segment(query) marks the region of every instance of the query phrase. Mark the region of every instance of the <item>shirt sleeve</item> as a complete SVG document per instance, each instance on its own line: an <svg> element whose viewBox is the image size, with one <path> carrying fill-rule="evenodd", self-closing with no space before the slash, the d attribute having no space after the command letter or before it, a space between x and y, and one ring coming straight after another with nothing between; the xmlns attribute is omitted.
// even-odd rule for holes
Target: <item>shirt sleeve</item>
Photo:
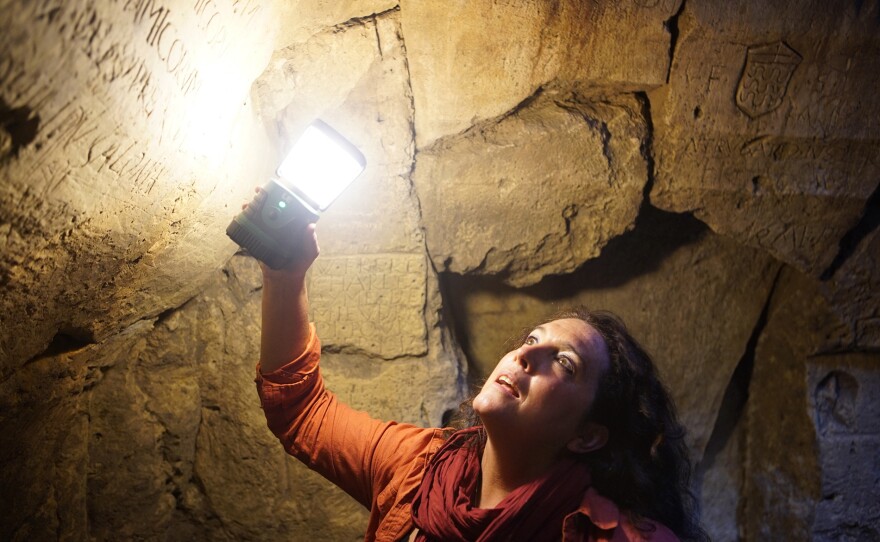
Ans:
<svg viewBox="0 0 880 542"><path fill-rule="evenodd" d="M320 345L314 326L310 324L310 336L306 351L296 359L269 374L262 374L258 364L255 382L268 427L280 441L286 451L345 491L367 508L388 506L381 502L380 495L397 495L396 487L403 480L419 477L427 456L435 446L437 430L376 420L366 413L351 408L326 389L319 369Z"/></svg>

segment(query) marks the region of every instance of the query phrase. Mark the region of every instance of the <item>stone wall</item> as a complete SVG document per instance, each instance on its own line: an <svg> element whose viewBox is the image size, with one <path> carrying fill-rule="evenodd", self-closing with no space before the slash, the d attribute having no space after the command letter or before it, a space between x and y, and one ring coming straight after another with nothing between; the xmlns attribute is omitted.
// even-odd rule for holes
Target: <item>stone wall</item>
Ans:
<svg viewBox="0 0 880 542"><path fill-rule="evenodd" d="M376 416L428 426L442 424L523 329L563 307L579 304L618 312L654 357L687 426L705 527L715 540L873 540L880 533L878 431L880 195L877 76L880 71L880 6L877 2L625 0L340 1L220 0L0 0L0 508L0 539L340 540L361 538L367 514L356 503L284 454L265 426L251 380L259 348L259 270L224 234L226 225L308 122L321 116L366 154L368 169L319 221L322 254L308 278L314 319L323 338L326 382L343 400Z"/></svg>

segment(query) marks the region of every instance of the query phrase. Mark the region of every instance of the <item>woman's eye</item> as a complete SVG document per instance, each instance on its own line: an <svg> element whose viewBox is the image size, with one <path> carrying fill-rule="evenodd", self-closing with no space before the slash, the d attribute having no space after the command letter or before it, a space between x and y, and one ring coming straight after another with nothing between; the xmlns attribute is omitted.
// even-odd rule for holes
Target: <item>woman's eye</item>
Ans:
<svg viewBox="0 0 880 542"><path fill-rule="evenodd" d="M564 356L558 356L557 360L561 366L562 366L566 373L570 374L574 374L574 363L568 357Z"/></svg>
<svg viewBox="0 0 880 542"><path fill-rule="evenodd" d="M528 336L524 342L525 345L529 345L529 346L537 344L537 339L533 336Z"/></svg>

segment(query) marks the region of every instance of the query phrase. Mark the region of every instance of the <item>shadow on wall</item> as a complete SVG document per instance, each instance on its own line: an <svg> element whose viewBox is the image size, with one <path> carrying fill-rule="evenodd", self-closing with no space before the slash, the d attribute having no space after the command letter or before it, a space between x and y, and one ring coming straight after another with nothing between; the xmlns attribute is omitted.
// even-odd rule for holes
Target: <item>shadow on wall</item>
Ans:
<svg viewBox="0 0 880 542"><path fill-rule="evenodd" d="M470 385L478 385L489 373L474 361L476 357L469 331L475 327L470 320L471 311L466 307L468 300L480 294L486 294L496 298L507 298L513 291L541 301L545 305L563 308L582 291L618 288L641 276L657 271L664 260L679 249L699 241L709 228L691 215L663 211L644 203L633 228L607 243L599 257L586 262L570 275L549 275L535 285L519 289L504 284L502 276L482 276L441 273L441 288L456 336L468 359ZM501 325L506 333L505 351L517 340L522 327L532 325L549 315L533 312L519 317L499 315ZM514 319L520 325L510 325Z"/></svg>
<svg viewBox="0 0 880 542"><path fill-rule="evenodd" d="M40 115L33 115L31 110L26 107L11 108L4 100L0 99L0 164L4 163L8 158L17 157L19 150L35 140L40 122Z"/></svg>

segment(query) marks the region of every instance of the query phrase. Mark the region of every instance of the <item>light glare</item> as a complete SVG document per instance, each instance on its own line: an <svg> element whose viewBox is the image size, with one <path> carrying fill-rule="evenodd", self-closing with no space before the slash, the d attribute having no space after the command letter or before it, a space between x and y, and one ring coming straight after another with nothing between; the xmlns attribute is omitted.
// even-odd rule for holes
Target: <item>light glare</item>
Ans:
<svg viewBox="0 0 880 542"><path fill-rule="evenodd" d="M346 148L332 137L314 125L309 125L277 170L278 176L291 187L305 195L320 211L324 211L332 202L364 169L363 157L352 155L356 150Z"/></svg>

